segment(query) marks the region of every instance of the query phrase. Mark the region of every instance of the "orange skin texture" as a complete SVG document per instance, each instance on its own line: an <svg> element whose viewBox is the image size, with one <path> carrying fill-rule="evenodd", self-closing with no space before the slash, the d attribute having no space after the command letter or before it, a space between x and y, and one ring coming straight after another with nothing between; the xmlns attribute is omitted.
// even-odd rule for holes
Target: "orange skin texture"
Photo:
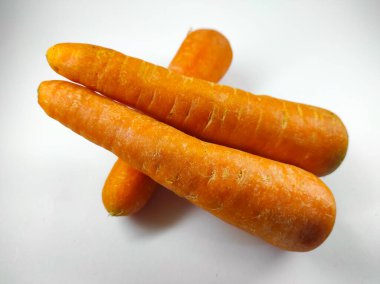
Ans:
<svg viewBox="0 0 380 284"><path fill-rule="evenodd" d="M229 41L220 33L214 30L203 29L190 32L185 39L170 64L168 69L180 74L212 82L218 82L224 75L227 71L232 61L233 53Z"/></svg>
<svg viewBox="0 0 380 284"><path fill-rule="evenodd" d="M126 216L137 212L145 205L150 198L157 184L151 179L122 160L118 159L111 170L103 187L102 196L103 204L111 216Z"/></svg>
<svg viewBox="0 0 380 284"><path fill-rule="evenodd" d="M291 251L309 251L320 245L330 233L334 224L336 211L334 197L326 185L316 176L297 167L264 158L238 150L200 140L163 123L95 93L86 88L71 83L60 81L47 81L40 84L38 91L38 102L47 114L89 140L109 150L138 170L173 192L225 221L261 238L274 246Z"/></svg>
<svg viewBox="0 0 380 284"><path fill-rule="evenodd" d="M227 39L220 33L214 30L204 29L189 32L169 66L169 69L178 73L199 78L210 81L217 81L221 79L228 69L232 60L232 49ZM142 173L131 167L125 162L120 159L118 159L108 176L103 188L102 195L103 204L111 216L126 216L138 212L149 200L157 184Z"/></svg>
<svg viewBox="0 0 380 284"><path fill-rule="evenodd" d="M267 96L254 95L239 89L181 75L166 69L106 48L87 44L63 43L51 47L47 53L47 60L54 70L72 81L77 82L110 98L133 107L154 118L200 139L238 149L275 160L295 165L320 176L328 174L337 168L345 157L348 144L348 135L345 127L339 117L327 110L313 106L282 100Z"/></svg>

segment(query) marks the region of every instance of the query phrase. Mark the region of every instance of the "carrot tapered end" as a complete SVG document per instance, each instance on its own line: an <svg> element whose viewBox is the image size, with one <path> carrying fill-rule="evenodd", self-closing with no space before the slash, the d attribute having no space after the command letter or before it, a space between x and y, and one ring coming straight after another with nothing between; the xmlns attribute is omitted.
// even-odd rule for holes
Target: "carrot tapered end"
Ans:
<svg viewBox="0 0 380 284"><path fill-rule="evenodd" d="M38 96L38 102L40 106L41 106L44 110L47 103L47 101L46 94L49 92L46 92L47 88L49 88L49 81L44 81L40 83L37 90Z"/></svg>
<svg viewBox="0 0 380 284"><path fill-rule="evenodd" d="M50 66L55 72L60 73L59 66L63 61L65 56L67 59L68 54L70 54L68 47L70 47L71 44L64 43L60 43L53 46L48 49L46 53L46 58Z"/></svg>

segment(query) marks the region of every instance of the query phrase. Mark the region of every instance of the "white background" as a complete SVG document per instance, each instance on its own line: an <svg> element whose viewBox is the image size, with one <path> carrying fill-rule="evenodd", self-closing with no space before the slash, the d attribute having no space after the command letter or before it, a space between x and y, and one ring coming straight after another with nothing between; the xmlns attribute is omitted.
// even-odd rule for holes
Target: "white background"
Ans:
<svg viewBox="0 0 380 284"><path fill-rule="evenodd" d="M0 1L0 8L0 214L0 283L280 283L380 283L380 190L379 186L380 62L380 1L188 1L78 1ZM215 218L163 189L157 192L149 204L141 213L129 218L114 218L108 216L101 203L101 187L115 159L113 155L78 136L46 116L37 104L36 90L40 81L61 78L48 68L45 58L45 50L57 42L84 42L106 46L163 66L167 65L190 28L216 28L228 37L234 50L233 64L222 82L249 91L320 106L332 110L342 118L348 128L350 139L348 154L340 169L323 179L335 194L338 213L334 230L328 240L320 248L308 253L294 253L281 251Z"/></svg>

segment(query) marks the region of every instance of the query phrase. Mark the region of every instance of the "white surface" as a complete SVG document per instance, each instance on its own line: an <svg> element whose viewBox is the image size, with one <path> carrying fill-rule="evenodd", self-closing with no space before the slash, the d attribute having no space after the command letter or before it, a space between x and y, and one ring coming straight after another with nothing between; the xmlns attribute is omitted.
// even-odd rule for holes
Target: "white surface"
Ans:
<svg viewBox="0 0 380 284"><path fill-rule="evenodd" d="M0 1L1 62L0 71L0 283L294 283L380 283L380 191L379 187L380 59L380 1L190 1L186 4L181 1L64 1ZM160 190L142 213L130 218L108 218L101 202L101 189L107 174L115 159L113 155L83 139L46 116L36 103L36 89L40 81L60 77L48 68L44 55L48 47L59 42L85 42L107 46L160 65L167 65L189 29L200 27L217 28L229 38L234 51L234 61L223 83L258 93L264 93L287 99L321 106L332 110L342 118L348 128L350 140L348 155L340 168L324 180L335 194L338 210L334 231L324 245L309 253L292 253L280 251L192 206L167 191Z"/></svg>

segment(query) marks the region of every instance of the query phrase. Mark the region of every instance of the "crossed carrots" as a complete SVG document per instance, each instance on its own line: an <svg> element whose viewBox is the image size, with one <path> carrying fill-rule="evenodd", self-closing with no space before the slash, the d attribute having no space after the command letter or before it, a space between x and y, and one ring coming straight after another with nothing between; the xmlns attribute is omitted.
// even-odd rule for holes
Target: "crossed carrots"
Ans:
<svg viewBox="0 0 380 284"><path fill-rule="evenodd" d="M232 60L232 50L228 41L222 34L213 30L196 30L188 34L169 66L169 70L175 71L177 73L215 82L220 80L228 69ZM118 159L110 173L103 188L103 203L109 213L115 216L128 215L136 212L142 208L150 198L157 183L145 175L130 166L121 159Z"/></svg>
<svg viewBox="0 0 380 284"><path fill-rule="evenodd" d="M347 131L339 118L329 111L311 106L248 93L244 91L210 82L219 80L227 70L232 58L232 53L227 40L219 32L208 30L199 30L189 34L169 67L172 71L102 47L83 44L60 44L50 48L47 54L48 62L55 71L73 81L83 85L87 88L63 81L44 81L39 88L39 103L47 114L91 141L113 152L120 158L112 170L103 190L103 201L108 211L115 215L127 215L140 209L150 197L155 181L225 221L253 234L280 248L296 251L308 251L320 245L331 232L335 219L335 203L333 195L327 187L316 175L328 174L338 167L344 158L348 143ZM141 112L130 109L124 105L131 106ZM93 92L100 92L104 97Z"/></svg>

